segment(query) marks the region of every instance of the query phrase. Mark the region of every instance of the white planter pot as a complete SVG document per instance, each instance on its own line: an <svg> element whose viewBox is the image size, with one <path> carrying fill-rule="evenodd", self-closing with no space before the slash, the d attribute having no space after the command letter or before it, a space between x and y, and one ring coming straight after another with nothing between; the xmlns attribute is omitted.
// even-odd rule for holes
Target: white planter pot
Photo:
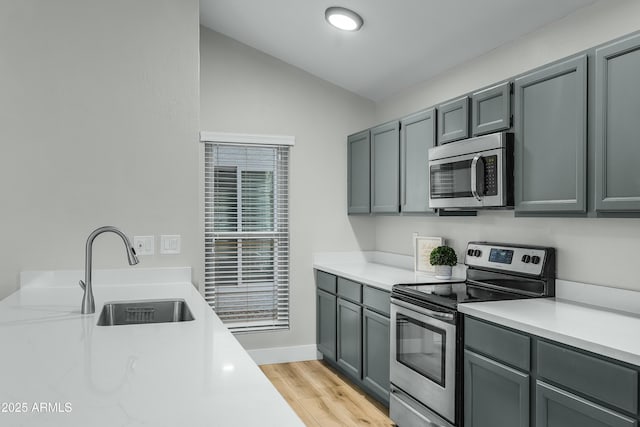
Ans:
<svg viewBox="0 0 640 427"><path fill-rule="evenodd" d="M452 276L452 268L451 266L441 265L436 265L435 268L435 278L438 279L450 279Z"/></svg>

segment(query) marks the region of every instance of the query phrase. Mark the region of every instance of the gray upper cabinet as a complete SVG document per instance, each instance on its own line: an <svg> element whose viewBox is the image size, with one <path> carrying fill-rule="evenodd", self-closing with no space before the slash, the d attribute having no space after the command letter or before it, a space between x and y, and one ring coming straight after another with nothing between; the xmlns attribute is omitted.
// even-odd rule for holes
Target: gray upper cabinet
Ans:
<svg viewBox="0 0 640 427"><path fill-rule="evenodd" d="M506 82L477 92L474 92L471 98L472 106L472 134L476 136L510 129L512 120L511 109L511 82Z"/></svg>
<svg viewBox="0 0 640 427"><path fill-rule="evenodd" d="M428 149L435 146L436 138L436 128L435 124L436 118L434 108L408 116L401 121L400 152L400 177L401 209L402 213L434 213L429 207L428 199L429 187Z"/></svg>
<svg viewBox="0 0 640 427"><path fill-rule="evenodd" d="M440 145L469 137L469 96L456 99L440 105L437 107L438 113L438 144Z"/></svg>
<svg viewBox="0 0 640 427"><path fill-rule="evenodd" d="M371 138L371 213L399 213L399 179L400 173L399 169L400 165L399 160L400 155L399 134L399 122L396 121L375 127L370 130Z"/></svg>
<svg viewBox="0 0 640 427"><path fill-rule="evenodd" d="M349 136L347 141L348 145L348 214L366 214L370 213L370 138L369 129Z"/></svg>
<svg viewBox="0 0 640 427"><path fill-rule="evenodd" d="M586 190L587 150L587 56L581 55L515 79L515 114L514 118L515 142L515 208L517 213L585 213L587 208Z"/></svg>
<svg viewBox="0 0 640 427"><path fill-rule="evenodd" d="M640 213L640 134L638 130L638 120L640 116L640 34L596 49L595 144L596 148L595 179L595 211L622 212L634 211Z"/></svg>

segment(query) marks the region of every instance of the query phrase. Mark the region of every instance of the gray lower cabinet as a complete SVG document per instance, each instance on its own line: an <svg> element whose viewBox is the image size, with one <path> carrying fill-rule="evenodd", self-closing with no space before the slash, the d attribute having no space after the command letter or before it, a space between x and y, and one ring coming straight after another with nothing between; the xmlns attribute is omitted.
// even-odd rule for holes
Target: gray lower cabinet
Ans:
<svg viewBox="0 0 640 427"><path fill-rule="evenodd" d="M362 370L362 325L361 321L362 313L362 306L339 298L337 300L337 355L336 359L339 366L355 378L360 378Z"/></svg>
<svg viewBox="0 0 640 427"><path fill-rule="evenodd" d="M465 96L460 98L438 105L437 109L438 113L438 121L437 125L438 133L438 145L440 145L469 137L469 97Z"/></svg>
<svg viewBox="0 0 640 427"><path fill-rule="evenodd" d="M464 427L526 426L547 427L633 427L638 425L639 374L640 368L611 360L595 354L469 317L465 317L464 386ZM530 349L531 359L521 357L521 350Z"/></svg>
<svg viewBox="0 0 640 427"><path fill-rule="evenodd" d="M390 379L389 375L390 359L389 344L390 346L390 319L368 309L364 309L363 314L363 367L362 376L364 384L380 399L387 402L389 399Z"/></svg>
<svg viewBox="0 0 640 427"><path fill-rule="evenodd" d="M464 427L529 427L530 410L529 385L530 377L528 373L524 373L465 349L464 356Z"/></svg>
<svg viewBox="0 0 640 427"><path fill-rule="evenodd" d="M536 385L536 427L632 427L637 426L637 421L579 397L557 387L538 381Z"/></svg>
<svg viewBox="0 0 640 427"><path fill-rule="evenodd" d="M351 135L347 138L348 150L347 156L348 160L348 181L347 185L348 201L348 214L370 214L370 135L368 130Z"/></svg>
<svg viewBox="0 0 640 427"><path fill-rule="evenodd" d="M390 386L389 374L390 356L390 292L362 284L318 270L316 272L317 294L317 331L316 338L317 348L325 360L338 370L348 375L355 383L372 396L388 406Z"/></svg>
<svg viewBox="0 0 640 427"><path fill-rule="evenodd" d="M336 296L320 289L319 288L316 292L317 323L316 325L316 339L318 350L323 354L325 358L336 361Z"/></svg>
<svg viewBox="0 0 640 427"><path fill-rule="evenodd" d="M512 88L510 82L505 82L492 87L475 92L471 97L472 125L472 134L476 136L510 129L512 117L511 112L511 98Z"/></svg>
<svg viewBox="0 0 640 427"><path fill-rule="evenodd" d="M587 208L586 190L587 176L587 56L581 55L515 79L515 112L514 119L515 141L515 213L585 213Z"/></svg>
<svg viewBox="0 0 640 427"><path fill-rule="evenodd" d="M595 168L595 209L599 212L640 212L640 139L638 131L638 118L640 118L640 35L636 35L597 49L595 55L596 60L595 133L596 159Z"/></svg>
<svg viewBox="0 0 640 427"><path fill-rule="evenodd" d="M400 155L399 132L399 122L396 121L375 127L370 130L371 144L371 213L398 213L400 204L399 199Z"/></svg>
<svg viewBox="0 0 640 427"><path fill-rule="evenodd" d="M400 177L401 213L434 213L429 207L429 187L428 150L436 145L435 109L432 108L412 115L401 120L400 141Z"/></svg>

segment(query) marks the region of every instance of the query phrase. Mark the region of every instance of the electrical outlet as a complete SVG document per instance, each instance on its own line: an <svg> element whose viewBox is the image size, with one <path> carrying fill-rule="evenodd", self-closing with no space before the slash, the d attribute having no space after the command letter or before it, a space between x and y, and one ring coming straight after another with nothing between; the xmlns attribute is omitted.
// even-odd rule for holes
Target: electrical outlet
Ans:
<svg viewBox="0 0 640 427"><path fill-rule="evenodd" d="M180 254L181 250L181 235L161 235L161 239L160 252L162 254Z"/></svg>
<svg viewBox="0 0 640 427"><path fill-rule="evenodd" d="M134 236L134 243L133 243L136 254L140 256L145 256L154 255L155 251L155 240L154 236Z"/></svg>

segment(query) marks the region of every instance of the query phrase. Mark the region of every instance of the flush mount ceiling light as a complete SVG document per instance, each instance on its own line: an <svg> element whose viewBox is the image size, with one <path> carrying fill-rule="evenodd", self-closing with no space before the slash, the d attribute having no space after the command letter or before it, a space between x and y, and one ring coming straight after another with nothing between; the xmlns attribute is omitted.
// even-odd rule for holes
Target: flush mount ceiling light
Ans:
<svg viewBox="0 0 640 427"><path fill-rule="evenodd" d="M329 7L325 12L325 18L331 25L339 29L347 31L357 31L363 26L363 19L356 13L348 9L341 7Z"/></svg>

